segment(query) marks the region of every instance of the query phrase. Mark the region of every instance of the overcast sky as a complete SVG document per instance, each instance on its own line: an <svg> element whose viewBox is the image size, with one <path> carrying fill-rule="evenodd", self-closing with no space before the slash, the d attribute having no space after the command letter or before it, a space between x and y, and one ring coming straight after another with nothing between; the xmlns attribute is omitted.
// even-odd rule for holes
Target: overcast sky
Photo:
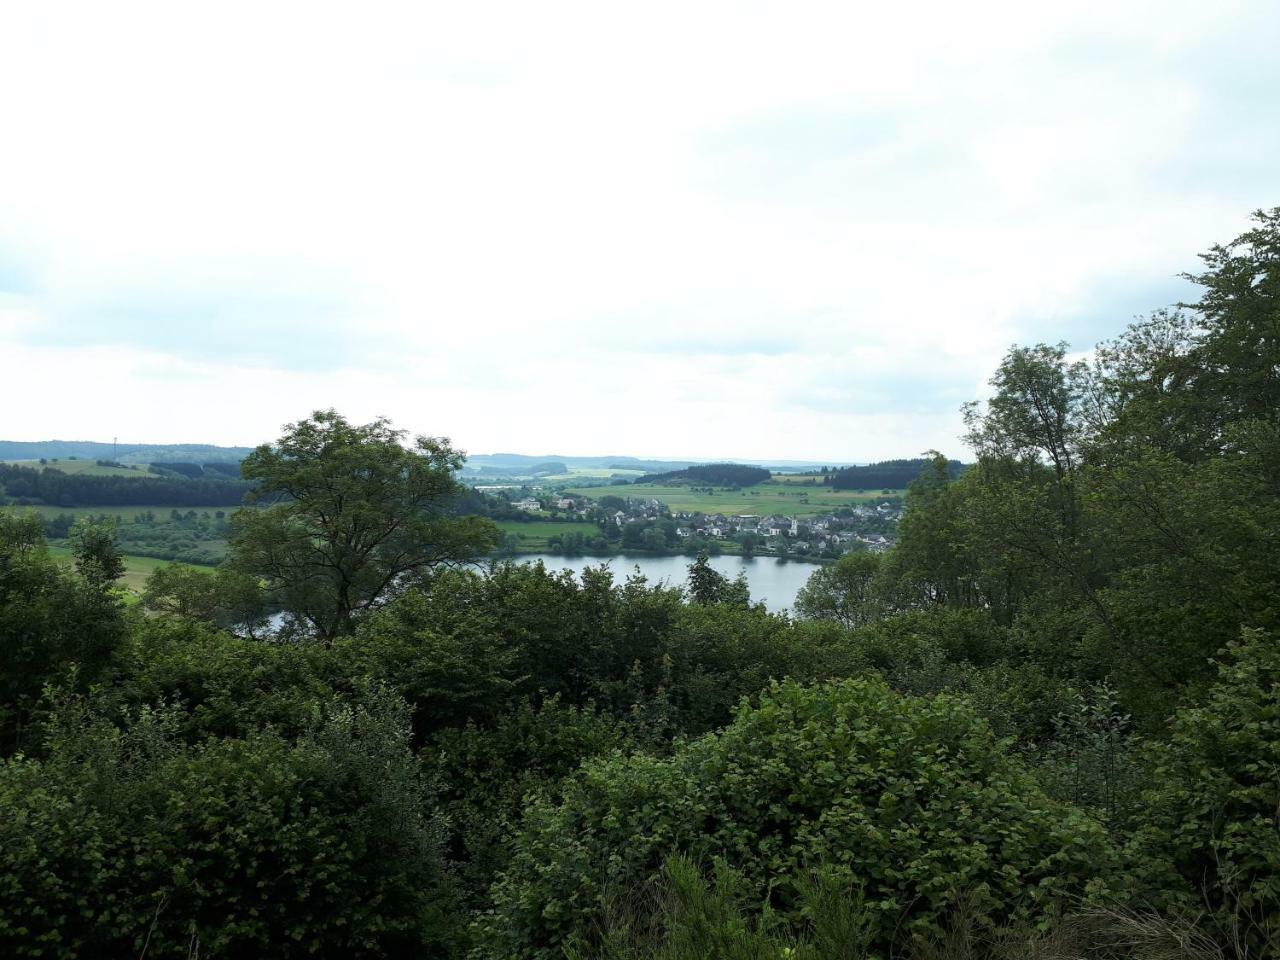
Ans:
<svg viewBox="0 0 1280 960"><path fill-rule="evenodd" d="M8 3L0 13L0 438L252 444L276 437L282 424L329 405L360 421L383 413L413 431L448 436L469 452L872 460L938 448L960 454L958 405L975 396L1010 343L1067 340L1083 351L1145 312L1189 295L1178 275L1210 244L1237 236L1254 208L1280 205L1280 3L849 3L313 3Z"/></svg>

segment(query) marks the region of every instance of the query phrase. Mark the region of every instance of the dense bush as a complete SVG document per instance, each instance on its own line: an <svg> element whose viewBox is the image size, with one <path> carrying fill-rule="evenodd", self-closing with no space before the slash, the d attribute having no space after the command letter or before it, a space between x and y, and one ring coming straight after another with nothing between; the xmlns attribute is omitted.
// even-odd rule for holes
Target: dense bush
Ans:
<svg viewBox="0 0 1280 960"><path fill-rule="evenodd" d="M451 857L456 861L466 892L473 903L486 903L489 885L511 856L510 838L516 833L527 801L536 795L556 799L561 781L587 759L632 747L633 726L588 707L574 707L553 698L537 703L528 699L484 722L439 731L422 752L425 767L439 787L438 802L449 824Z"/></svg>
<svg viewBox="0 0 1280 960"><path fill-rule="evenodd" d="M666 857L679 852L722 858L742 874L754 895L783 912L794 910L798 878L821 863L847 872L876 906L874 943L884 950L899 930L928 931L966 894L979 897L972 909L993 920L1051 910L1072 896L1091 891L1113 859L1099 824L1050 800L968 707L951 698L920 699L898 696L878 681L853 681L813 687L774 684L756 708L743 707L730 727L681 747L670 760L639 756L592 761L564 787L561 803L537 802L530 808L510 869L494 888L496 911L485 927L490 957L552 957L569 938L589 935L612 891L641 889L654 882Z"/></svg>
<svg viewBox="0 0 1280 960"><path fill-rule="evenodd" d="M27 745L43 685L56 678L65 681L71 671L80 690L97 680L125 635L126 625L120 599L109 589L110 585L84 576L100 565L87 555L74 571L59 564L48 555L38 521L31 517L18 518L0 514L0 755Z"/></svg>
<svg viewBox="0 0 1280 960"><path fill-rule="evenodd" d="M249 737L256 731L269 728L290 740L302 735L315 722L320 705L332 701L337 694L331 675L328 650L318 646L269 643L236 637L183 617L153 617L138 623L116 656L117 684L101 694L101 702L127 714L145 705L165 702L182 705L173 717L173 733L192 743L208 737Z"/></svg>
<svg viewBox="0 0 1280 960"><path fill-rule="evenodd" d="M106 723L73 702L63 706L43 760L16 757L0 765L0 952L17 957L210 955L214 956L401 955L447 950L451 937L438 848L440 832L424 802L426 791L409 751L404 711L382 696L366 708L334 708L303 738L292 744L266 730L244 739L209 739L190 746L175 735L179 710L141 710L124 729Z"/></svg>
<svg viewBox="0 0 1280 960"><path fill-rule="evenodd" d="M1218 677L1203 704L1183 709L1176 716L1170 741L1158 749L1151 790L1146 797L1146 818L1134 845L1143 865L1169 865L1177 873L1178 883L1166 877L1149 880L1148 889L1181 889L1189 903L1210 909L1221 942L1239 944L1241 956L1276 956L1280 949L1280 644L1262 631L1245 631L1242 639L1222 652Z"/></svg>

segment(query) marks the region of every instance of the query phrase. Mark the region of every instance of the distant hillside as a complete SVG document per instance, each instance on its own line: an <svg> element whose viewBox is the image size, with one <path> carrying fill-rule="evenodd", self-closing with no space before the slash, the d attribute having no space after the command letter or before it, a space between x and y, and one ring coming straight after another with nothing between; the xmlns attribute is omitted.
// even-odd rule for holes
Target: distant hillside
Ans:
<svg viewBox="0 0 1280 960"><path fill-rule="evenodd" d="M638 479L636 483L657 483L680 482L703 483L711 485L745 487L764 482L770 479L771 475L770 471L762 467L729 463L719 463L691 466L683 470L647 475Z"/></svg>
<svg viewBox="0 0 1280 960"><path fill-rule="evenodd" d="M202 471L198 479L171 470L162 475L101 475L63 472L53 462L44 467L0 463L0 505L74 507L95 506L238 506L252 487L251 483L214 472Z"/></svg>
<svg viewBox="0 0 1280 960"><path fill-rule="evenodd" d="M125 464L138 464L155 462L218 463L238 463L252 451L251 447L222 447L205 444L138 444L53 440L29 442L0 440L0 460L32 460L75 457L91 460L106 459Z"/></svg>
<svg viewBox="0 0 1280 960"><path fill-rule="evenodd" d="M695 461L683 460L679 461L655 460L613 455L594 457L576 457L553 454L543 455L528 455L508 453L468 455L467 468L493 474L527 475L540 472L540 468L550 463L562 465L567 468L651 471L676 470L692 465Z"/></svg>
<svg viewBox="0 0 1280 960"><path fill-rule="evenodd" d="M469 470L488 473L508 472L512 474L531 474L538 465L548 462L557 462L576 469L627 470L642 471L653 474L680 471L692 466L737 462L730 460L667 459L613 455L605 456L566 456L557 454L529 455L509 453L470 454L466 463ZM833 467L851 466L851 462L779 460L756 459L750 465L784 473L815 471L824 466Z"/></svg>
<svg viewBox="0 0 1280 960"><path fill-rule="evenodd" d="M904 489L919 476L929 461L921 459L891 460L860 466L842 468L829 475L830 485L837 489L871 490L878 489ZM960 461L950 460L949 465L950 474L954 479L965 467Z"/></svg>

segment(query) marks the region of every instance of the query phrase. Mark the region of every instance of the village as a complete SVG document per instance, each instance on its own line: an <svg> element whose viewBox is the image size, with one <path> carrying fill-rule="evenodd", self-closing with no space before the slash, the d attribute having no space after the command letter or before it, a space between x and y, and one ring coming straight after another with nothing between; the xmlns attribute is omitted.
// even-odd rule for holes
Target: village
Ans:
<svg viewBox="0 0 1280 960"><path fill-rule="evenodd" d="M896 540L896 529L903 507L900 496L886 496L882 502L842 506L831 512L800 516L709 513L697 511L673 511L658 498L606 495L599 498L525 495L511 501L511 506L533 520L575 520L595 523L601 535L579 539L584 547L599 549L607 546L692 554L701 551L754 553L831 559L852 551L886 551Z"/></svg>

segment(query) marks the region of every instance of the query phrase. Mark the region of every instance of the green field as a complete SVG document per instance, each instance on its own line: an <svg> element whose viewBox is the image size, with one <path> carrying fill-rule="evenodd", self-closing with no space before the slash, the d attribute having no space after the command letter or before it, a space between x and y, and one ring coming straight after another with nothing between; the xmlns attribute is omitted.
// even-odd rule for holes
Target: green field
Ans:
<svg viewBox="0 0 1280 960"><path fill-rule="evenodd" d="M839 507L882 501L887 495L880 491L867 492L835 490L821 485L811 486L790 481L774 479L768 482L736 491L717 490L711 494L684 486L670 486L658 484L628 485L611 488L569 488L566 493L596 497L608 495L657 499L674 512L701 512L705 513L804 516L828 513ZM894 495L901 495L904 491L895 491Z"/></svg>
<svg viewBox="0 0 1280 960"><path fill-rule="evenodd" d="M199 564L220 562L226 554L228 526L226 518L236 509L228 507L200 506L176 508L183 515L192 510L198 517L208 513L210 520L174 521L169 517L173 506L149 506L35 507L0 507L0 513L42 515L47 523L62 517L74 519L86 516L104 516L116 520L118 548L127 556L148 557L179 557L188 562ZM149 511L154 514L154 522L135 524L135 518ZM65 533L65 528L61 533L52 531L48 534L56 544ZM224 519L217 519L217 511L223 511Z"/></svg>
<svg viewBox="0 0 1280 960"><path fill-rule="evenodd" d="M548 537L577 532L589 537L598 535L600 531L594 523L582 521L554 522L522 521L495 521L504 535L511 534L519 538L520 549L534 551L546 549Z"/></svg>
<svg viewBox="0 0 1280 960"><path fill-rule="evenodd" d="M598 468L586 468L572 467L568 473L541 477L537 480L540 484L570 482L583 479L608 479L612 478L633 479L644 475L645 471L630 469Z"/></svg>
<svg viewBox="0 0 1280 960"><path fill-rule="evenodd" d="M120 583L132 592L140 594L148 577L155 569L170 565L175 562L148 557L124 555L125 571ZM61 561L71 562L71 552L68 546L49 546L49 555ZM191 564L177 564L181 566L195 566ZM210 569L203 566L196 569Z"/></svg>
<svg viewBox="0 0 1280 960"><path fill-rule="evenodd" d="M71 475L119 476L140 477L153 476L146 465L137 465L136 470L125 467L106 467L98 465L95 460L78 459L74 460L60 459L55 461L50 459L45 465L36 460L12 460L3 462L18 466L42 469L46 466Z"/></svg>

